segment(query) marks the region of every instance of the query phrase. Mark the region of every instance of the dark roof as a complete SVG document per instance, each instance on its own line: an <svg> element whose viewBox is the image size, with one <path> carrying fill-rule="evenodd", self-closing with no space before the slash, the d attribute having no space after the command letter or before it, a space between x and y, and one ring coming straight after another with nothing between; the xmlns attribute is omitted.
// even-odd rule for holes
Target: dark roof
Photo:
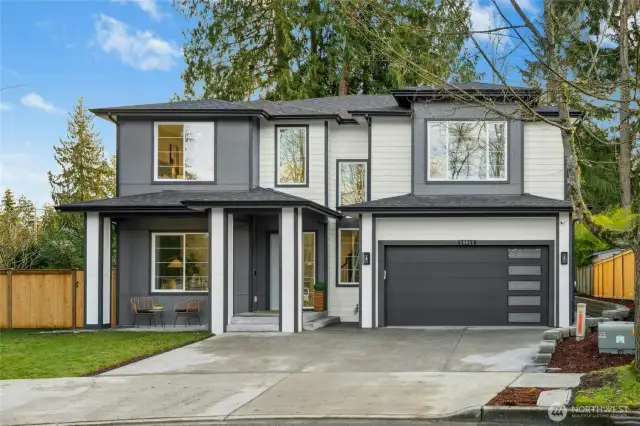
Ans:
<svg viewBox="0 0 640 426"><path fill-rule="evenodd" d="M424 99L442 101L455 101L462 97L470 95L476 98L483 99L491 99L500 102L514 102L517 98L527 102L537 102L541 92L539 89L516 86L507 86L478 82L470 83L450 83L443 87L437 86L411 86L390 90L399 105L403 107L408 107L417 99Z"/></svg>
<svg viewBox="0 0 640 426"><path fill-rule="evenodd" d="M448 89L432 86L411 86L391 90L391 94L334 96L284 101L259 100L234 102L214 99L158 103L91 109L92 112L105 118L112 114L172 114L179 112L251 116L261 116L269 119L288 118L286 119L305 118L334 119L341 123L356 123L354 116L371 115L411 115L411 103L417 98L436 100L454 100L461 95L470 94L475 96L488 97L500 101L513 101L513 92L517 93L520 98L535 104L540 94L540 89L514 86L507 87L489 83L476 82L472 83L452 83ZM557 116L557 108L544 106L535 110L546 116ZM572 111L572 116L577 116L578 111Z"/></svg>
<svg viewBox="0 0 640 426"><path fill-rule="evenodd" d="M554 106L539 106L534 108L535 112L541 115L547 117L557 117L559 113L558 108ZM581 112L577 110L570 110L569 113L570 117L581 117Z"/></svg>
<svg viewBox="0 0 640 426"><path fill-rule="evenodd" d="M526 194L518 195L443 195L427 196L406 194L399 196L387 198L342 207L338 209L344 212L362 212L369 211L392 212L416 212L420 211L429 212L477 212L482 211L493 212L497 211L514 212L527 212L531 211L542 212L571 211L571 202L553 199Z"/></svg>
<svg viewBox="0 0 640 426"><path fill-rule="evenodd" d="M226 207L306 207L330 216L341 217L340 213L307 199L295 196L271 189L257 187L249 190L227 191L168 190L158 192L65 204L56 207L59 211L74 212L96 211L101 212L162 211L170 212L175 211L187 211L193 207L211 207L215 206Z"/></svg>

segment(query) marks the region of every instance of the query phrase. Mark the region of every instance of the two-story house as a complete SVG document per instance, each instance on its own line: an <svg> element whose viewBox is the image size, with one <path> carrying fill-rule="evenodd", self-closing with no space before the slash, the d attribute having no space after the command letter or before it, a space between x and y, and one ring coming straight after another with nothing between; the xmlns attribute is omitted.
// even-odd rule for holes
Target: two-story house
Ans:
<svg viewBox="0 0 640 426"><path fill-rule="evenodd" d="M523 120L514 100L502 87L483 83L459 85L460 90L491 103L495 113L481 107L456 103L457 97L428 86L394 89L391 95L359 95L279 102L264 101L236 102L204 100L93 109L95 114L117 125L117 194L116 198L63 205L59 210L85 214L85 326L131 325L130 298L149 295L168 308L166 321L173 324L173 303L201 296L205 301L203 318L215 334L230 331L248 313L266 319L261 330L302 332L305 312L313 303L314 282L326 282L328 314L363 327L473 325L491 326L520 325L569 326L571 309L572 217L567 195L560 130L544 120ZM112 231L117 234L117 318L111 318L110 245ZM535 105L540 91L521 87L511 94ZM558 113L553 107L537 107L539 113L550 120Z"/></svg>

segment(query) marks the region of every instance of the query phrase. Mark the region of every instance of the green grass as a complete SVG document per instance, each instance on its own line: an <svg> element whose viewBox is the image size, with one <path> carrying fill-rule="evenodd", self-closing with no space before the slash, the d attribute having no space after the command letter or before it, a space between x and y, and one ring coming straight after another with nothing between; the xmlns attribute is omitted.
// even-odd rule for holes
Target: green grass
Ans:
<svg viewBox="0 0 640 426"><path fill-rule="evenodd" d="M578 406L627 406L633 408L640 408L640 378L635 374L633 362L628 365L601 370L588 374L593 375L588 379L598 381L598 379L602 382L599 387L590 388L578 390L575 397L574 404Z"/></svg>
<svg viewBox="0 0 640 426"><path fill-rule="evenodd" d="M0 379L75 377L85 375L126 362L135 358L147 356L206 338L212 334L206 332L122 332L106 331L84 332L72 334L38 334L40 330L0 330Z"/></svg>

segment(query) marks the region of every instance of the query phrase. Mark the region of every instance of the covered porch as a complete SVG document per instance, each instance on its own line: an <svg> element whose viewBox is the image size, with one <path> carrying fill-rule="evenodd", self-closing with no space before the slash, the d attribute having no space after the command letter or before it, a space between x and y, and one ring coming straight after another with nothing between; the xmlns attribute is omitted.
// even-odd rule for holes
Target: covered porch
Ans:
<svg viewBox="0 0 640 426"><path fill-rule="evenodd" d="M169 191L61 206L61 210L85 212L85 244L85 320L87 328L104 328L115 324L119 327L131 327L135 314L131 302L132 298L152 298L161 315L156 316L156 328L172 328L177 319L177 328L185 329L186 319L176 317L178 305L194 300L199 302L198 321L215 334L231 331L270 331L297 332L316 326L304 323L331 321L325 312L313 313L313 287L316 282L328 282L327 217L339 217L338 213L310 201L269 189L256 188L248 191L222 192ZM109 274L111 263L115 263L117 278L116 317L111 319ZM143 318L136 323L148 329L148 321ZM116 237L115 251L110 248L113 233ZM199 323L194 318L189 329Z"/></svg>

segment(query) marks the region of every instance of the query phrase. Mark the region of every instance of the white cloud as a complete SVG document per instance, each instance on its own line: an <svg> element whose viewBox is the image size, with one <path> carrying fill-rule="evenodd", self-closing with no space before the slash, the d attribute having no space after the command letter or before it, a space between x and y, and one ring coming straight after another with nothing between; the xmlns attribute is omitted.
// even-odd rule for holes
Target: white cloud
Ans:
<svg viewBox="0 0 640 426"><path fill-rule="evenodd" d="M517 2L520 7L523 11L532 12L538 12L539 10L538 5L535 0L518 0ZM505 7L511 8L513 10L512 4L510 0L497 0L498 5L502 8Z"/></svg>
<svg viewBox="0 0 640 426"><path fill-rule="evenodd" d="M173 67L176 58L182 55L180 48L173 42L166 41L152 32L136 30L130 32L128 25L109 16L102 14L95 20L96 39L100 47L104 52L117 54L124 63L143 71L158 70L168 70Z"/></svg>
<svg viewBox="0 0 640 426"><path fill-rule="evenodd" d="M493 44L498 44L500 48L510 44L510 40L508 36L508 30L504 29L490 32L481 32L503 27L506 25L493 6L494 5L481 5L479 0L470 0L470 18L472 31L481 31L472 35L478 42L490 42Z"/></svg>
<svg viewBox="0 0 640 426"><path fill-rule="evenodd" d="M161 12L159 8L157 0L113 0L121 4L131 3L135 4L152 18L153 20L160 21L165 17L171 16L170 14Z"/></svg>
<svg viewBox="0 0 640 426"><path fill-rule="evenodd" d="M600 44L601 47L608 48L613 48L617 46L616 33L614 29L610 26L608 24L605 19L600 22L600 30L598 36L590 36L590 39L595 42ZM640 23L640 12L637 12L635 16L629 16L628 23L628 28L634 28L634 21Z"/></svg>
<svg viewBox="0 0 640 426"><path fill-rule="evenodd" d="M48 113L57 114L63 114L64 110L54 106L52 103L45 101L39 94L32 92L21 98L21 102L24 106L43 110Z"/></svg>
<svg viewBox="0 0 640 426"><path fill-rule="evenodd" d="M4 102L0 102L0 111L5 111L13 109L13 105L9 104L11 103Z"/></svg>

